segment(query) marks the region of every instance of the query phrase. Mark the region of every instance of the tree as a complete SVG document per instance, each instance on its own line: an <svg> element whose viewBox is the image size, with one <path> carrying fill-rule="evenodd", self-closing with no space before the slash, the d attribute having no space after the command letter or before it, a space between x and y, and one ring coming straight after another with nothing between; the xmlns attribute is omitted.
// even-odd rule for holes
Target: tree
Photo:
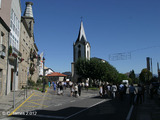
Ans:
<svg viewBox="0 0 160 120"><path fill-rule="evenodd" d="M119 72L117 81L119 84L122 83L122 80L129 80L128 76L125 74L120 73Z"/></svg>
<svg viewBox="0 0 160 120"><path fill-rule="evenodd" d="M149 82L152 78L152 73L148 70L146 68L142 69L142 70L139 76L139 78L140 82L144 83Z"/></svg>
<svg viewBox="0 0 160 120"><path fill-rule="evenodd" d="M89 70L89 60L85 59L80 59L82 58L78 59L76 63L75 64L76 71L79 76L85 79L89 77L89 72L88 74Z"/></svg>
<svg viewBox="0 0 160 120"><path fill-rule="evenodd" d="M78 75L82 77L83 78L91 78L93 80L99 80L111 82L112 81L116 81L118 74L117 70L111 65L106 61L102 61L101 59L93 58L89 59L91 60L81 59L79 59L75 64L76 70Z"/></svg>
<svg viewBox="0 0 160 120"><path fill-rule="evenodd" d="M131 72L130 70L129 77L130 79L131 77L132 83L134 83L136 82L136 76L134 70L132 70Z"/></svg>

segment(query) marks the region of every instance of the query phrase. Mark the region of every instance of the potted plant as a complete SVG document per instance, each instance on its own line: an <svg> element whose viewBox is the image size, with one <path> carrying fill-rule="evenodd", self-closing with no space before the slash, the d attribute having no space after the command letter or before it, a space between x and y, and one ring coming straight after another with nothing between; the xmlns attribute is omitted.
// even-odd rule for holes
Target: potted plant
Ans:
<svg viewBox="0 0 160 120"><path fill-rule="evenodd" d="M10 57L12 54L12 46L9 46L9 48L8 53Z"/></svg>

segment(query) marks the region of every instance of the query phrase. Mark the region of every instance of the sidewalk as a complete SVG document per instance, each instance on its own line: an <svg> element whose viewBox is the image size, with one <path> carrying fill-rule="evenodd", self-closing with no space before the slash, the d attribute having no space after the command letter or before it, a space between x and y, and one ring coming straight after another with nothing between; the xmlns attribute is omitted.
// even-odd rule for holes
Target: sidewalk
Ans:
<svg viewBox="0 0 160 120"><path fill-rule="evenodd" d="M4 114L12 110L13 110L13 92L10 92L8 95L4 96L3 95L0 99L0 118L4 116L3 114ZM15 108L18 107L19 103L23 102L25 99L25 97L24 90L17 90L19 91L15 91ZM27 97L28 97L32 94L33 90L28 90L27 93Z"/></svg>
<svg viewBox="0 0 160 120"><path fill-rule="evenodd" d="M160 120L160 101L156 95L155 95L153 99L152 100L148 94L147 96L146 94L144 103L140 104L136 105L138 104L135 105L134 110L132 115L131 120Z"/></svg>

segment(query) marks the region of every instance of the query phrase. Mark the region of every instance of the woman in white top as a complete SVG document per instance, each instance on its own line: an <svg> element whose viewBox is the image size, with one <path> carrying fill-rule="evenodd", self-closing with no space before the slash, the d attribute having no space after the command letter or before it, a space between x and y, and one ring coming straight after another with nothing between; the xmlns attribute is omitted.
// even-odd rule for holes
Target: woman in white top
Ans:
<svg viewBox="0 0 160 120"><path fill-rule="evenodd" d="M77 96L78 90L78 88L77 83L74 88L75 92L75 97L79 97Z"/></svg>
<svg viewBox="0 0 160 120"><path fill-rule="evenodd" d="M115 97L115 95L117 90L117 86L114 84L113 83L111 90L112 88L112 93L114 99Z"/></svg>
<svg viewBox="0 0 160 120"><path fill-rule="evenodd" d="M103 93L103 89L102 85L100 85L99 90L100 97L102 97Z"/></svg>

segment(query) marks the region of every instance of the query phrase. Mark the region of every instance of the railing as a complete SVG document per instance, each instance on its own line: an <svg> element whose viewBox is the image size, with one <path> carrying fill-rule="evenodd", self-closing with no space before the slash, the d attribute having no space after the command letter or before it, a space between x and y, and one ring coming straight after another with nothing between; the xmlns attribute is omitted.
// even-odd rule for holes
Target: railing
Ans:
<svg viewBox="0 0 160 120"><path fill-rule="evenodd" d="M13 52L14 53L19 54L17 55L21 57L22 55L22 53L17 50L14 46L12 46Z"/></svg>

